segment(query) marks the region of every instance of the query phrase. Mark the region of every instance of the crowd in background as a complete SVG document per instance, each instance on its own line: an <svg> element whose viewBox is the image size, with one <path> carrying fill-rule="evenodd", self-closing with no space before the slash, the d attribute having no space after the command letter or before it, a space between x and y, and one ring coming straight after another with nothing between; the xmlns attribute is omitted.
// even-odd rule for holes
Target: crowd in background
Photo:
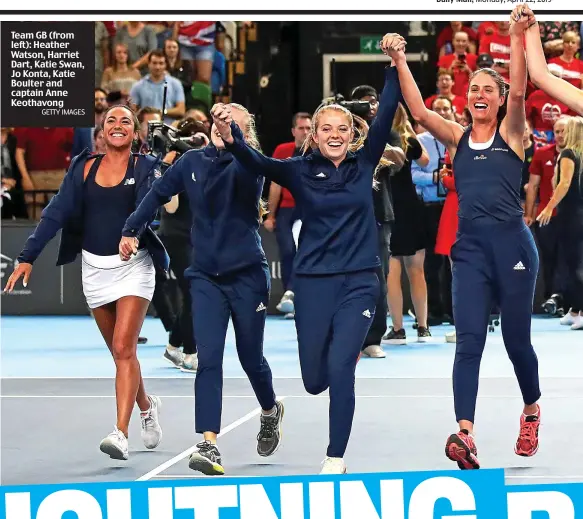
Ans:
<svg viewBox="0 0 583 519"><path fill-rule="evenodd" d="M109 105L128 104L136 110L157 110L162 113L165 81L168 85L164 122L174 124L193 114L200 119L208 118L208 113L215 99L222 94L226 83L226 62L234 51L234 22L112 22L99 22L95 23L95 126L87 128L2 128L2 183L2 218L23 218L38 219L42 209L60 185L71 159L85 148L98 152L99 146L98 129L101 123L101 117Z"/></svg>
<svg viewBox="0 0 583 519"><path fill-rule="evenodd" d="M147 151L146 132L148 120L162 120L175 126L195 121L199 132L210 134L209 109L225 84L225 63L232 50L224 25L218 22L95 22L95 125L91 128L2 128L2 218L37 218L53 192L58 189L71 157L87 147L99 153L102 140L100 133L101 116L109 105L129 103L136 111L143 129L135 150ZM455 192L454 172L444 146L409 117L404 107L400 107L394 120L391 146L402 151L392 167L379 167L379 188L372 193L379 230L379 244L391 252L382 257L386 287L377 314L391 317L392 325L389 330L385 319L377 319L364 346L364 353L372 357L384 357L382 344L405 344L408 338L405 330L402 288L403 270L409 283L418 342L431 338L431 327L454 322L451 301L451 268L449 256L457 228L457 198ZM567 117L575 114L529 82L526 94L527 129L524 136L526 155L521 191L526 221L538 240L544 284L545 311L575 329L583 329L583 320L575 321L562 297L562 260L553 223L541 228L535 221L553 195L556 160L564 144L563 133ZM509 22L452 22L437 35L436 92L425 100L427 106L445 119L456 120L466 127L472 121L466 106L466 93L472 72L490 66L508 80L510 53ZM293 262L301 220L295 213L295 202L288 191L272 183L267 192L269 212L264 222L265 229L276 234L281 260L284 295L277 307L287 318L293 319ZM583 85L583 61L579 59L582 27L579 22L539 22L550 71L581 89ZM273 157L286 158L298 154L311 125L311 112L298 112L291 122L292 139L276 148ZM378 91L371 85L355 85L351 99L371 102L370 121L378 108ZM166 114L162 115L163 81L168 83ZM165 318L165 327L170 333L178 311ZM163 308L164 291L158 291L156 306ZM168 356L177 355L177 347L169 343ZM455 343L455 332L445 337ZM181 234L188 236L188 224Z"/></svg>

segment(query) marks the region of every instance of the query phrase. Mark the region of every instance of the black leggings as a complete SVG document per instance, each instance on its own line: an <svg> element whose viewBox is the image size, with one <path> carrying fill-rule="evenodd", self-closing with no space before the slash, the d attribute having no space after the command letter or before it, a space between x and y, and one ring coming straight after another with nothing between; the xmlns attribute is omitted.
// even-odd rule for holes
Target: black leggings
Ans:
<svg viewBox="0 0 583 519"><path fill-rule="evenodd" d="M192 305L190 291L190 285L184 276L184 272L190 265L190 258L192 249L189 244L189 238L185 238L180 236L171 236L159 235L162 241L167 250L170 260L170 267L176 278L182 297L182 301L181 308L176 312L176 316L171 328L169 341L172 346L178 347L183 346L183 353L188 354L193 354L197 352L194 334L192 316Z"/></svg>
<svg viewBox="0 0 583 519"><path fill-rule="evenodd" d="M568 302L573 312L579 312L583 311L583 203L578 207L574 208L568 207L562 208L557 216L557 222L559 231L561 252L564 256L567 279L564 284L565 288L565 298Z"/></svg>

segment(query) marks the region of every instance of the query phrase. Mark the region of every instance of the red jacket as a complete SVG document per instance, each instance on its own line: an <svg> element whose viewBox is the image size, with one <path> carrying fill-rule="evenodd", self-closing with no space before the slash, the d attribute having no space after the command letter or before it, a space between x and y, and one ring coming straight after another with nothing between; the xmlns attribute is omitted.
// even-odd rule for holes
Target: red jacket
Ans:
<svg viewBox="0 0 583 519"><path fill-rule="evenodd" d="M273 158L280 159L285 159L290 158L294 155L295 149L295 142L287 142L289 143L284 143L277 146L273 153ZM282 187L281 193L281 197L279 207L286 208L291 208L295 207L295 201L288 189Z"/></svg>

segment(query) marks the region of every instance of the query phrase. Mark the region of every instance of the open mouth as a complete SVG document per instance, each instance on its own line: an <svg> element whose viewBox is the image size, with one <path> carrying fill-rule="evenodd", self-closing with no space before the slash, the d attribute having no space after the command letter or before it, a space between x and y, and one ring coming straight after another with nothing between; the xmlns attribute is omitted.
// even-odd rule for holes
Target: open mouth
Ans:
<svg viewBox="0 0 583 519"><path fill-rule="evenodd" d="M126 137L126 134L122 132L116 131L110 133L110 136L114 138L122 138Z"/></svg>
<svg viewBox="0 0 583 519"><path fill-rule="evenodd" d="M474 108L478 111L484 111L488 109L488 105L486 103L482 103L478 102L474 104Z"/></svg>
<svg viewBox="0 0 583 519"><path fill-rule="evenodd" d="M329 147L336 149L340 148L342 145L342 143L341 142L333 141L327 143Z"/></svg>

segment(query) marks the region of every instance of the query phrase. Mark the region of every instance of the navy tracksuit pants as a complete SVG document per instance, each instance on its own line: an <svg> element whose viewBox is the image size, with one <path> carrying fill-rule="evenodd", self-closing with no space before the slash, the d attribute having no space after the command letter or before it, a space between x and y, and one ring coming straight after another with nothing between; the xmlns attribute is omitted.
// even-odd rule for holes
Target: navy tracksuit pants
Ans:
<svg viewBox="0 0 583 519"><path fill-rule="evenodd" d="M231 317L235 333L237 353L243 369L247 375L262 409L269 410L275 406L275 399L271 369L263 355L264 330L270 289L270 280L268 266L259 264L225 276L212 277L200 271L189 273L192 301L194 330L199 362L195 380L195 429L197 433L210 432L219 433L221 427L223 377L223 360L226 334Z"/></svg>
<svg viewBox="0 0 583 519"><path fill-rule="evenodd" d="M379 294L379 280L375 269L345 274L317 275L305 275L295 274L295 321L298 339L299 359L304 387L311 394L320 394L329 388L330 401L329 410L329 445L327 451L328 457L343 457L350 437L355 406L355 371L362 345L374 318L376 305Z"/></svg>
<svg viewBox="0 0 583 519"><path fill-rule="evenodd" d="M453 263L453 304L457 341L453 372L453 385L456 420L467 420L474 423L480 364L486 340L489 316L493 306L499 306L501 318L501 329L505 347L514 369L525 404L534 404L540 397L538 359L531 343L531 320L535 288L539 264L538 252L531 232L522 220L492 224L477 224L460 219L458 237L451 251Z"/></svg>
<svg viewBox="0 0 583 519"><path fill-rule="evenodd" d="M278 208L277 215L275 233L281 260L281 270L282 282L284 290L294 290L293 283L293 265L296 252L296 248L292 230L293 225L296 218L296 207Z"/></svg>

